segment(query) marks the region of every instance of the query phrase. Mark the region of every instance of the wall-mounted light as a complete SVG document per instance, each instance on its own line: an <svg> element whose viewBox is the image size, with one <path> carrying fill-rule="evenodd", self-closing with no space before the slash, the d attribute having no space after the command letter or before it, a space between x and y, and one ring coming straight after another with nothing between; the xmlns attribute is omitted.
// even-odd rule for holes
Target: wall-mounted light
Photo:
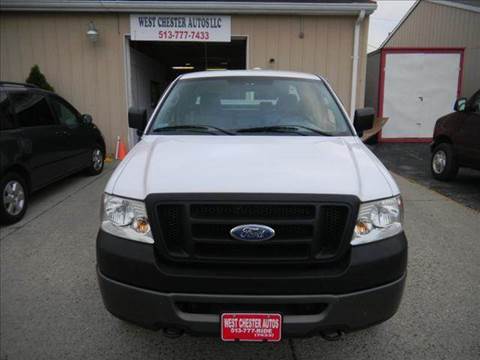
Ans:
<svg viewBox="0 0 480 360"><path fill-rule="evenodd" d="M183 66L185 65L181 65L177 66L172 66L171 68L174 70L191 70L195 69L194 66L187 65Z"/></svg>
<svg viewBox="0 0 480 360"><path fill-rule="evenodd" d="M97 29L95 28L95 24L91 21L89 24L88 30L87 30L86 34L89 39L92 43L96 43L98 40L99 35Z"/></svg>

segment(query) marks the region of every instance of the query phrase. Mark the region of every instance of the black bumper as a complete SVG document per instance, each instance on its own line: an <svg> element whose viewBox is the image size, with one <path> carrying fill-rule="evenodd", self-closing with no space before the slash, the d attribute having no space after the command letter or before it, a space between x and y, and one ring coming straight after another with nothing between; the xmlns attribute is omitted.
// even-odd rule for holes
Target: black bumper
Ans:
<svg viewBox="0 0 480 360"><path fill-rule="evenodd" d="M208 314L188 313L181 310L176 304L184 302L207 303L254 303L260 305L259 312L263 312L260 304L276 304L322 303L326 304L325 309L318 314L283 316L283 336L300 337L338 330L346 332L364 328L384 321L394 315L398 308L403 292L405 281L405 275L393 282L382 286L362 291L340 295L272 295L268 296L254 295L222 295L175 293L163 293L144 289L124 284L108 278L98 272L99 283L106 308L114 315L120 318L151 329L170 328L180 329L192 334L220 336L220 314Z"/></svg>
<svg viewBox="0 0 480 360"><path fill-rule="evenodd" d="M97 240L98 277L105 306L115 316L152 329L167 327L180 328L194 334L219 335L219 314L224 311L235 311L237 306L256 304L252 311L264 312L276 304L285 308L292 304L324 304L322 308L304 312L284 313L284 336L307 336L324 331L337 330L350 331L363 328L387 320L397 311L402 295L405 281L407 260L407 241L403 233L389 239L370 244L353 247L341 262L329 265L303 268L240 268L190 267L164 263L157 258L153 246L118 238L100 231ZM186 303L198 305L218 303L221 310L217 312L192 311L179 305Z"/></svg>

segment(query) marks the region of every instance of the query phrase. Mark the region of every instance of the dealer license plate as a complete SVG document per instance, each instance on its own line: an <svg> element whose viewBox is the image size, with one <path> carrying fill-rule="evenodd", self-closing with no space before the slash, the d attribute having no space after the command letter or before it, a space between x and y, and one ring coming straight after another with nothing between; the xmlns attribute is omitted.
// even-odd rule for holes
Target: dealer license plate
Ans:
<svg viewBox="0 0 480 360"><path fill-rule="evenodd" d="M223 341L262 341L277 342L281 340L282 320L281 314L246 313L224 313L221 317L221 337Z"/></svg>

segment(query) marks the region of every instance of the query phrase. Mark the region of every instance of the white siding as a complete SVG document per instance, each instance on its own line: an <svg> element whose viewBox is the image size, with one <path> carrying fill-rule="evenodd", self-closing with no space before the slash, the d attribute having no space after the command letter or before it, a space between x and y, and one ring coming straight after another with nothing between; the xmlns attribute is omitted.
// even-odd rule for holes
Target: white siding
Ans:
<svg viewBox="0 0 480 360"><path fill-rule="evenodd" d="M387 43L384 47L425 47L430 48L434 47L441 48L449 47L460 48L465 48L464 73L462 91L462 96L471 96L480 86L480 13L465 10L443 5L431 3L427 1L422 1Z"/></svg>
<svg viewBox="0 0 480 360"><path fill-rule="evenodd" d="M373 107L378 115L378 100L379 90L380 70L381 52L380 51L368 55L367 68L366 84L365 95L365 105L369 107Z"/></svg>

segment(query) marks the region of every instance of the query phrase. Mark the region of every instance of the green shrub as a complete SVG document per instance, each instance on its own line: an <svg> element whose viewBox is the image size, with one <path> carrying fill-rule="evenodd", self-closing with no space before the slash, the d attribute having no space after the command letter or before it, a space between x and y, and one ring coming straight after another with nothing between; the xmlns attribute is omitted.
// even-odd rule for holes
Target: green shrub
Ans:
<svg viewBox="0 0 480 360"><path fill-rule="evenodd" d="M31 69L30 73L27 79L26 78L26 83L32 84L49 91L54 91L54 88L49 84L44 75L40 70L38 65L34 65Z"/></svg>

